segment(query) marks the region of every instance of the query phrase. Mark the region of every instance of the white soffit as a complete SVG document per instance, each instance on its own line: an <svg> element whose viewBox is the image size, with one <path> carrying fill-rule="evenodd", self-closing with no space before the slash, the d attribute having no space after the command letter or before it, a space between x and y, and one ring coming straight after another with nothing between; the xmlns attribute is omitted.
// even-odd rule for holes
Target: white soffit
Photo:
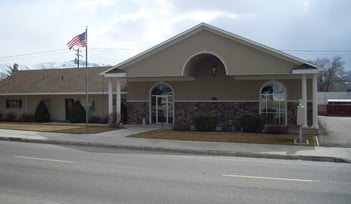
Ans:
<svg viewBox="0 0 351 204"><path fill-rule="evenodd" d="M319 70L317 69L296 69L291 71L293 72L291 73L296 74L319 74Z"/></svg>

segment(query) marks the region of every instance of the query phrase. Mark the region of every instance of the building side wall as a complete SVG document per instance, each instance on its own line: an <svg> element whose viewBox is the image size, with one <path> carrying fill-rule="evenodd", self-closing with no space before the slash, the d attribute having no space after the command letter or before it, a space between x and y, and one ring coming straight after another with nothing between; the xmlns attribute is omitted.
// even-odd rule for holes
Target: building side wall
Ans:
<svg viewBox="0 0 351 204"><path fill-rule="evenodd" d="M52 96L0 96L0 112L4 115L8 113L13 113L20 117L23 113L27 113L34 114L37 106L40 100L44 100L47 107L49 111L50 115L52 121L66 121L66 114L65 99L74 99L74 101L80 100L83 103L85 100L85 95L76 95L56 96L50 95ZM108 106L107 95L89 95L89 102L94 101L92 105L93 106L89 112L89 116L107 117L107 108ZM18 99L22 100L22 108L6 108L6 100L18 100Z"/></svg>
<svg viewBox="0 0 351 204"><path fill-rule="evenodd" d="M193 81L171 81L165 83L172 87L174 92L174 99L177 101L208 100L215 98L218 100L237 101L259 101L259 93L262 85L270 80L236 80L232 77L225 76L213 78L208 77L201 78L197 78ZM128 82L128 92L127 101L149 101L150 90L155 84L164 82ZM285 86L287 93L287 101L298 101L301 97L301 80L297 79L293 79L289 80L276 80ZM312 99L312 93L311 89L312 83L309 79L307 85L308 89L307 93L308 97L308 101Z"/></svg>
<svg viewBox="0 0 351 204"><path fill-rule="evenodd" d="M149 122L149 103L147 102L129 102L127 103L128 117L128 123L131 124L142 124L143 122L144 119L146 124Z"/></svg>

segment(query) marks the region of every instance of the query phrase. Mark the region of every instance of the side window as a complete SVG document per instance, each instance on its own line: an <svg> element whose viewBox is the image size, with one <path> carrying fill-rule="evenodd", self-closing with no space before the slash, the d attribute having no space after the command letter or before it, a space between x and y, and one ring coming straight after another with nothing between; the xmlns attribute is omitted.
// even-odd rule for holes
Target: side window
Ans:
<svg viewBox="0 0 351 204"><path fill-rule="evenodd" d="M262 86L260 93L260 112L265 118L265 124L268 125L286 125L286 91L284 86L280 83L276 81L269 81Z"/></svg>
<svg viewBox="0 0 351 204"><path fill-rule="evenodd" d="M6 108L9 109L21 109L22 107L22 100L20 99L6 99Z"/></svg>

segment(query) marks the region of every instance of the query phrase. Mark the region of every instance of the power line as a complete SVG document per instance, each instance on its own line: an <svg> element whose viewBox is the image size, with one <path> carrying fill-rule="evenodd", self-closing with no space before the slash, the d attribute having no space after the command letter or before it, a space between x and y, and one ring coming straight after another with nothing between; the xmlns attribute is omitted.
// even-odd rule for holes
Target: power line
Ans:
<svg viewBox="0 0 351 204"><path fill-rule="evenodd" d="M65 49L55 49L57 50L53 50L43 51L30 53L20 54L14 55L4 56L0 56L0 59L7 58L20 57L25 56L38 55L51 53L58 52L62 52L63 50L67 50Z"/></svg>
<svg viewBox="0 0 351 204"><path fill-rule="evenodd" d="M65 49L54 49L56 50L51 50L35 52L19 54L10 55L4 56L0 56L0 59L1 61L19 57L19 58L35 56L41 56L55 54L61 53L65 53L69 50ZM113 51L114 52L131 52L140 51L143 49L127 48L88 48L93 51L102 52L106 50L110 51L109 52Z"/></svg>
<svg viewBox="0 0 351 204"><path fill-rule="evenodd" d="M94 48L90 48L88 49L99 50L112 50L127 51L133 51L142 50L144 49L134 48L96 48L92 47Z"/></svg>
<svg viewBox="0 0 351 204"><path fill-rule="evenodd" d="M301 49L284 49L286 50L282 50L280 51L295 52L336 52L341 53L339 52L343 53L345 52L346 53L351 53L351 50L317 50Z"/></svg>
<svg viewBox="0 0 351 204"><path fill-rule="evenodd" d="M343 50L329 49L331 50L325 49L314 50L310 49L281 49L280 51L293 53L297 53L301 55L321 55L334 54L351 55L351 50ZM10 55L4 56L0 56L0 61L9 60L13 58L37 57L41 56L57 54L65 53L69 50L65 49L57 49L53 50L42 51L27 53ZM131 53L141 51L144 49L136 48L98 48L94 47L92 48L88 48L94 52L112 52L127 53Z"/></svg>
<svg viewBox="0 0 351 204"><path fill-rule="evenodd" d="M310 55L314 56L323 55L325 56L330 55L343 55L343 56L347 55L351 55L351 50L317 50L299 49L288 49L284 50L279 50L281 51L289 53L292 53L298 55Z"/></svg>

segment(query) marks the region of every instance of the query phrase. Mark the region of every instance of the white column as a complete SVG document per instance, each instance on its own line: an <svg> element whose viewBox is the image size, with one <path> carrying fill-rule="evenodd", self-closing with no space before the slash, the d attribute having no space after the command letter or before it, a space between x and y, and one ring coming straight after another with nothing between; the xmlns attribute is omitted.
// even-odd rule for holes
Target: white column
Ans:
<svg viewBox="0 0 351 204"><path fill-rule="evenodd" d="M110 76L108 79L108 118L109 122L108 120L109 125L112 125L113 121L113 103L112 86L112 79Z"/></svg>
<svg viewBox="0 0 351 204"><path fill-rule="evenodd" d="M305 108L304 109L304 122L303 127L307 127L307 85L306 74L302 74L302 91L301 89L302 93L302 104Z"/></svg>
<svg viewBox="0 0 351 204"><path fill-rule="evenodd" d="M28 96L25 96L25 113L28 113Z"/></svg>
<svg viewBox="0 0 351 204"><path fill-rule="evenodd" d="M317 92L317 79L318 75L316 74L313 75L312 88L312 112L313 128L319 129L318 128L318 117L317 119L318 113L318 109Z"/></svg>
<svg viewBox="0 0 351 204"><path fill-rule="evenodd" d="M121 91L120 78L117 78L116 91L116 124L119 124L121 120Z"/></svg>

